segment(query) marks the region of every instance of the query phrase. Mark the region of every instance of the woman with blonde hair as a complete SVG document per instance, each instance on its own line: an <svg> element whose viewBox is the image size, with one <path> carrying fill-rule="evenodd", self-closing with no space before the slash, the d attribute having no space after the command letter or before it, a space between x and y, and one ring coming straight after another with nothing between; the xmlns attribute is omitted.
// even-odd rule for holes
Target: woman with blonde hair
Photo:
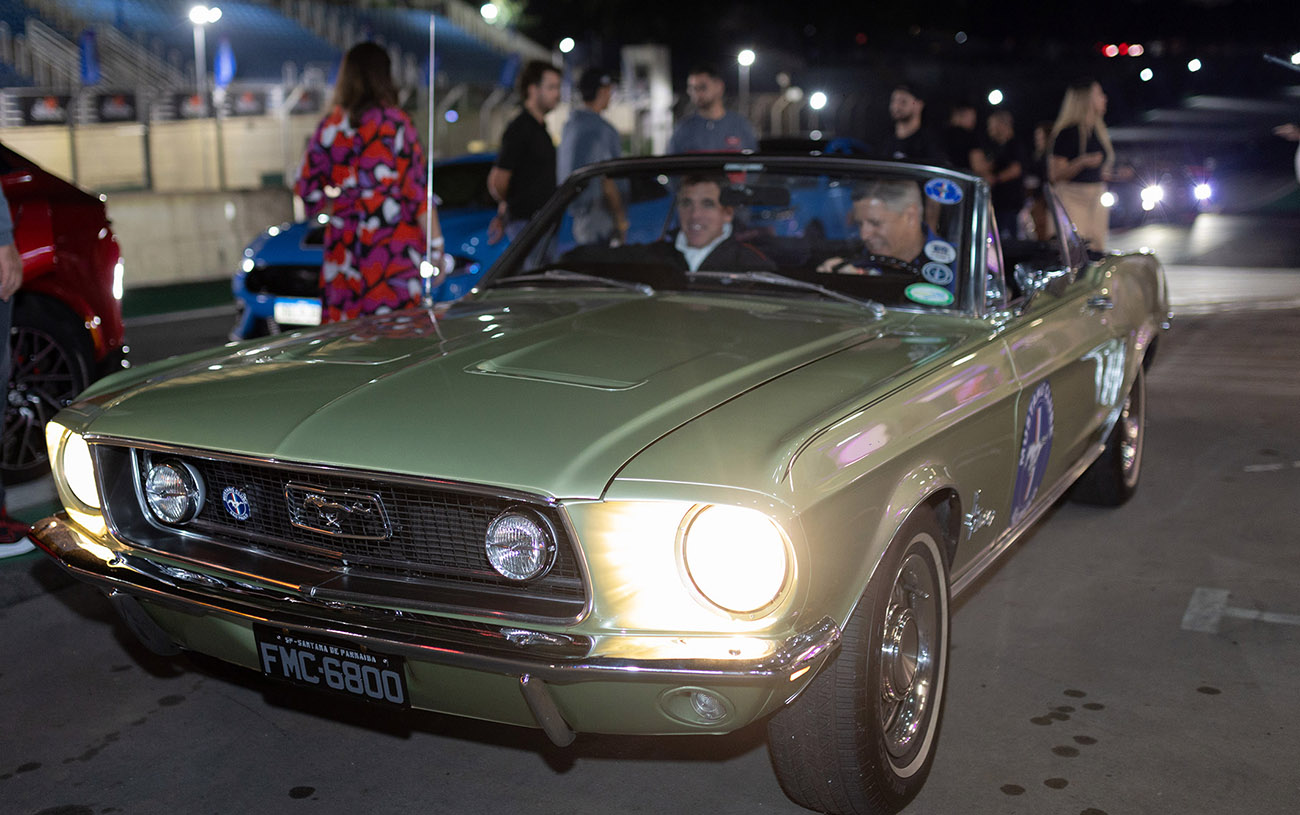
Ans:
<svg viewBox="0 0 1300 815"><path fill-rule="evenodd" d="M1057 118L1051 130L1048 169L1049 180L1081 237L1087 240L1092 250L1105 250L1109 229L1109 212L1101 200L1114 163L1114 150L1103 118L1107 104L1107 98L1099 83L1091 79L1073 83L1067 90Z"/></svg>

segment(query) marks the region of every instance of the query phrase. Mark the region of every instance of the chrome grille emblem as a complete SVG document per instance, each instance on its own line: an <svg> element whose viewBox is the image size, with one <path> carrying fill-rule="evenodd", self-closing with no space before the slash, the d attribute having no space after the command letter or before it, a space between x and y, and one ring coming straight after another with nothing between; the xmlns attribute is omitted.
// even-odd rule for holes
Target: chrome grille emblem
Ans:
<svg viewBox="0 0 1300 815"><path fill-rule="evenodd" d="M385 540L392 536L391 524L379 494L325 488L293 481L286 483L285 493L292 526L335 537L365 540Z"/></svg>

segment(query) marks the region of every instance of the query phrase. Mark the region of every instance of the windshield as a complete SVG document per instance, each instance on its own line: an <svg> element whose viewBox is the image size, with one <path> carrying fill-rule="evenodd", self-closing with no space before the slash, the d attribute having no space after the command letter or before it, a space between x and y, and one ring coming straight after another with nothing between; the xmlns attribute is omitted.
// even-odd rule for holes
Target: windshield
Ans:
<svg viewBox="0 0 1300 815"><path fill-rule="evenodd" d="M969 205L972 189L963 177L890 163L811 158L789 160L722 156L628 161L609 165L604 172L581 174L563 188L495 269L486 287L601 286L633 283L647 291L738 291L767 297L814 298L924 310L967 309L971 251Z"/></svg>

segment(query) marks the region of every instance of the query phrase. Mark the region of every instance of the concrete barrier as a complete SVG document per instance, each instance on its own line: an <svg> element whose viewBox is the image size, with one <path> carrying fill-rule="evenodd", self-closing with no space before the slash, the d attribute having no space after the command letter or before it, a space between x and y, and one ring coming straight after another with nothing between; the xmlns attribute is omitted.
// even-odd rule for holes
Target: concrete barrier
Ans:
<svg viewBox="0 0 1300 815"><path fill-rule="evenodd" d="M124 259L126 288L230 278L242 258L242 250L251 239L269 226L290 220L292 213L292 196L286 188L223 192L124 192L109 194L107 198L108 213Z"/></svg>

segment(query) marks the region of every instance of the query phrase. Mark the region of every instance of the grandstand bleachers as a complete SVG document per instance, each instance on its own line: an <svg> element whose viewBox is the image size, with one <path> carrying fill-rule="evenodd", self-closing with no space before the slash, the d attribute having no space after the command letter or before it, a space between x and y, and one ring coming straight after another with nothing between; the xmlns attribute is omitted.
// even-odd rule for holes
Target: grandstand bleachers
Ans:
<svg viewBox="0 0 1300 815"><path fill-rule="evenodd" d="M24 75L11 65L0 62L0 88L27 87L33 86L34 82L31 78Z"/></svg>
<svg viewBox="0 0 1300 815"><path fill-rule="evenodd" d="M0 22L6 23L9 27L11 34L22 34L25 30L25 20L32 14L21 0L0 0Z"/></svg>
<svg viewBox="0 0 1300 815"><path fill-rule="evenodd" d="M236 59L236 81L280 81L284 63L291 62L301 68L307 65L332 66L340 59L340 51L296 22L265 6L234 0L218 0L215 4L223 10L221 19L207 28L207 70L210 74L217 43L223 38L228 39ZM129 36L147 41L156 39L166 48L173 48L186 55L193 52L193 28L187 16L194 0L63 0L67 9L91 24L115 26Z"/></svg>

